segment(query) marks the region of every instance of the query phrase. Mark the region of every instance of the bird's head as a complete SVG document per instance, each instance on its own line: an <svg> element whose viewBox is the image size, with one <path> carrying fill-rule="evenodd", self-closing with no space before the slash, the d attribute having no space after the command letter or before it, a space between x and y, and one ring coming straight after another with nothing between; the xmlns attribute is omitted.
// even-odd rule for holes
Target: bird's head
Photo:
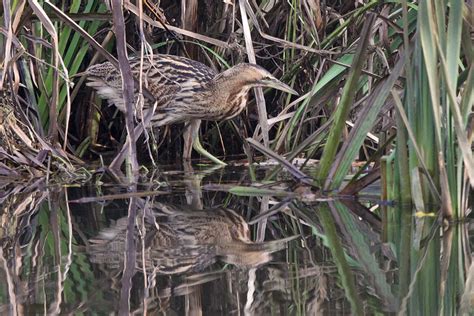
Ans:
<svg viewBox="0 0 474 316"><path fill-rule="evenodd" d="M255 87L267 87L272 88L286 92L292 94L299 95L296 91L289 86L277 79L269 72L263 68L255 64L241 63L219 74L216 78L216 80L220 80L232 82L232 84L239 85L250 88Z"/></svg>

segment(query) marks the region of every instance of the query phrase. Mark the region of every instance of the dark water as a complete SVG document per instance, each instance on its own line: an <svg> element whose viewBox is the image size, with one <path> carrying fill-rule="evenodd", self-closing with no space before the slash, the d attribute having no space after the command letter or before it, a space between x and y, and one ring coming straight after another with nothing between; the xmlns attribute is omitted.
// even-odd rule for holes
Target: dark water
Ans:
<svg viewBox="0 0 474 316"><path fill-rule="evenodd" d="M413 217L411 209L381 205L372 198L378 192L368 192L361 200L318 201L309 192L293 187L281 173L278 186L264 187L266 195L240 191L239 195L226 192L232 185L249 186L252 182L247 168L198 168L193 171L163 171L143 178L139 192L158 192L157 196L144 193L139 196L122 195L127 190L116 185L106 185L98 178L89 186L46 187L40 182L22 187L3 186L0 195L1 210L0 243L0 315L63 314L235 315L316 315L377 314L444 315L469 314L474 300L471 265L470 222L440 228L436 216ZM258 170L255 176L260 182L267 170ZM285 196L284 191L304 193Z"/></svg>

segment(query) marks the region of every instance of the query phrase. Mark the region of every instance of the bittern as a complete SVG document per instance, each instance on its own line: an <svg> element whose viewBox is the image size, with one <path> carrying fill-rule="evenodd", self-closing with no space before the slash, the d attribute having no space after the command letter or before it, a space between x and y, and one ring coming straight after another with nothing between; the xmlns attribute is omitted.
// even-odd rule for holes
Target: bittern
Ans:
<svg viewBox="0 0 474 316"><path fill-rule="evenodd" d="M155 202L147 206L147 211L152 211L152 216L145 217L145 226L135 230L135 239L138 246L143 241L143 245L137 247L137 268L143 268L143 258L146 270L151 271L156 269L163 274L170 274L183 273L189 271L200 271L212 264L218 259L230 264L253 267L268 262L271 258L271 253L278 251L286 247L286 239L267 242L257 243L251 241L249 227L246 221L234 211L223 207L205 210L190 211L188 206L178 206ZM92 262L105 264L112 269L120 268L123 262L126 249L127 227L129 218L125 217L120 219L111 227L100 232L98 236L90 240L88 251Z"/></svg>
<svg viewBox="0 0 474 316"><path fill-rule="evenodd" d="M220 73L201 63L184 57L157 54L150 59L145 59L141 69L139 57L129 59L133 76L137 79L142 75L143 84L157 101L153 104L149 100L145 102L144 109L154 109L150 127L157 127L177 123L186 123L183 159L190 159L192 148L217 163L223 163L206 151L201 145L198 138L198 132L202 120L220 121L230 119L240 114L246 106L249 90L254 87L269 87L277 89L293 94L298 94L295 90L278 80L266 70L255 64L242 63ZM126 111L122 95L122 81L120 72L109 61L101 64L94 65L87 69L85 73L88 77L87 85L96 89L99 96L113 104L122 111Z"/></svg>

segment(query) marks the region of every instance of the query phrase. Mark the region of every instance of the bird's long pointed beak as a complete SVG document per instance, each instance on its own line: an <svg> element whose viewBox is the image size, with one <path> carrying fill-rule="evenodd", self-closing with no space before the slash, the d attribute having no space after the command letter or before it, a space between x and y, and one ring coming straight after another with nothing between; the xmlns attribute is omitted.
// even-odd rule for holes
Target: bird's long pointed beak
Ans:
<svg viewBox="0 0 474 316"><path fill-rule="evenodd" d="M263 86L272 88L286 92L291 94L298 95L299 95L299 93L286 84L282 82L277 79L271 78L273 79L264 79L260 81L260 85Z"/></svg>

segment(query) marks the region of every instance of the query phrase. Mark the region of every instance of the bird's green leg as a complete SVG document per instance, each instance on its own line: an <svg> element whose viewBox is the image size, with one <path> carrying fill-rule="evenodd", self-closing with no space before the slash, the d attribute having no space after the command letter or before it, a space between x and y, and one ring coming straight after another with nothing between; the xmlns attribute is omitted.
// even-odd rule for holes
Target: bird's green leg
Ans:
<svg viewBox="0 0 474 316"><path fill-rule="evenodd" d="M184 140L184 146L183 159L188 161L191 157L191 148L194 148L198 153L214 162L214 163L222 165L226 165L227 164L214 156L206 150L205 150L200 142L199 137L199 128L202 120L191 120L188 126L183 134Z"/></svg>
<svg viewBox="0 0 474 316"><path fill-rule="evenodd" d="M212 161L217 164L223 165L227 165L226 163L214 156L205 149L203 148L201 143L200 142L199 137L196 137L193 142L193 148L200 154L206 157Z"/></svg>

